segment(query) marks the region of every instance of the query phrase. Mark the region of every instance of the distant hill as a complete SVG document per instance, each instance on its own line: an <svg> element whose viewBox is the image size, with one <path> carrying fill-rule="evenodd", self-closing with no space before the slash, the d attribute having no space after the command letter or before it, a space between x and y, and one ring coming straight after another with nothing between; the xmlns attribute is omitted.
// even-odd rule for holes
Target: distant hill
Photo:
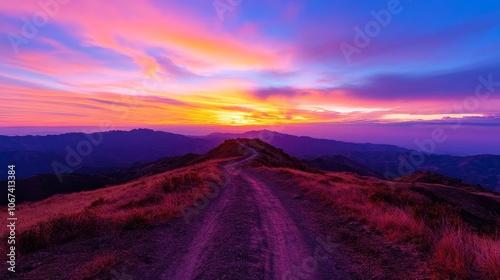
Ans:
<svg viewBox="0 0 500 280"><path fill-rule="evenodd" d="M148 176L183 167L191 163L195 159L201 155L190 153L185 155L179 156L162 158L158 160L152 162L142 163L137 163L129 167L118 170L108 175L119 180L123 182L129 181L134 179Z"/></svg>
<svg viewBox="0 0 500 280"><path fill-rule="evenodd" d="M79 133L71 133L58 135L38 136L0 136L0 165L15 164L18 178L26 178L38 174L55 173L52 165L55 161L73 170L77 173L79 168L100 168L111 167L124 168L138 162L147 162L156 160L164 157L179 156L191 153L203 154L215 146L211 141L198 138L192 138L181 135L145 129L137 129L130 131L113 131L89 134ZM67 163L68 154L71 162L79 163L75 168ZM81 163L77 162L79 156Z"/></svg>
<svg viewBox="0 0 500 280"><path fill-rule="evenodd" d="M289 154L301 158L312 156L330 155L350 153L353 152L373 152L398 153L409 152L410 150L393 145L362 143L354 143L325 139L320 139L304 136L296 136L274 132L267 130L262 130L260 131L251 131L239 134L225 133L215 133L208 135L205 139L216 141L220 143L225 139L244 138L258 138L278 148L282 149Z"/></svg>
<svg viewBox="0 0 500 280"><path fill-rule="evenodd" d="M358 152L345 155L351 159L369 167L377 173L382 179L387 171L397 177L403 175L407 175L419 171L430 171L436 173L442 174L449 177L461 179L464 183L477 184L494 191L500 192L500 156L496 155L459 156L441 155L426 155L422 163L417 166L412 165L410 171L401 164L401 158L407 159L410 153L385 153L381 152L363 153ZM401 170L405 172L409 173L400 173Z"/></svg>
<svg viewBox="0 0 500 280"><path fill-rule="evenodd" d="M65 194L83 191L87 191L99 189L120 183L114 178L101 174L92 175L74 174L64 174L61 182L55 174L40 174L26 179L20 179L16 181L16 202L21 203L27 201L38 201L52 196L56 194ZM0 184L6 185L7 181L0 181ZM8 201L0 201L0 204L4 205Z"/></svg>
<svg viewBox="0 0 500 280"><path fill-rule="evenodd" d="M313 166L326 171L341 172L350 172L365 176L380 177L380 175L372 170L370 167L361 164L344 156L338 155L331 155L327 156L321 156L315 157L311 159L306 159L303 161Z"/></svg>
<svg viewBox="0 0 500 280"><path fill-rule="evenodd" d="M86 170L92 174L70 173L72 174L62 174L62 181L54 174L39 174L28 178L16 180L16 186L20 191L16 193L16 200L18 203L26 201L36 201L44 199L56 194L64 194L85 191L100 189L109 186L125 183L136 179L150 176L185 166L200 155L194 154L185 154L187 155L163 158L152 162L144 163L136 163L129 167L120 169L109 168ZM0 184L7 185L7 181L0 181ZM6 201L0 201L0 204L6 204Z"/></svg>
<svg viewBox="0 0 500 280"><path fill-rule="evenodd" d="M248 148L253 149L259 153L257 157L249 162L250 165L255 166L278 167L290 168L308 172L316 173L321 171L298 159L287 154L281 149L275 147L257 138L252 139L242 138L238 138L236 139L232 139L226 140L218 146L207 153L194 160L192 163L197 163L217 159L222 159L247 156L250 154Z"/></svg>
<svg viewBox="0 0 500 280"><path fill-rule="evenodd" d="M223 133L213 133L204 138L220 143L225 139L242 137L259 138L291 155L304 160L314 166L330 171L339 171L344 169L361 175L372 174L381 178L386 178L389 173L395 178L418 171L430 171L463 180L465 183L478 184L488 189L500 192L500 155L453 156L449 155L426 154L423 162L409 170L401 167L401 158L407 158L414 151L392 145L361 143L353 143L324 139L317 139L309 137L288 135L267 130L251 131L239 134ZM345 158L350 159L348 163Z"/></svg>
<svg viewBox="0 0 500 280"><path fill-rule="evenodd" d="M438 184L442 185L455 187L471 191L479 191L484 192L486 189L478 185L474 185L465 183L460 179L452 178L439 174L433 172L425 171L419 171L412 174L400 177L395 179L396 182L414 183Z"/></svg>

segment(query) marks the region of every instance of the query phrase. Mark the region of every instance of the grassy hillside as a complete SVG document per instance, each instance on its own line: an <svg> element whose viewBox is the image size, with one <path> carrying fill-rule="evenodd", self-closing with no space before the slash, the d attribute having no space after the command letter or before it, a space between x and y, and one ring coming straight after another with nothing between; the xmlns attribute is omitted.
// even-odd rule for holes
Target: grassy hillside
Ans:
<svg viewBox="0 0 500 280"><path fill-rule="evenodd" d="M280 187L299 186L302 193L298 198L305 196L331 210L332 215L347 215L381 234L385 239L427 256L425 260L436 279L500 279L500 196L477 187L463 184L458 180L427 172L419 173L391 181L344 172L323 172L258 139L238 139L226 141L221 145L183 167L140 178L120 185L90 191L53 196L42 201L19 204L17 210L22 220L16 229L16 242L21 256L76 240L86 240L91 237L117 236L133 230L153 227L181 217L186 208L195 204L197 200L213 192L213 186L224 187L229 180L222 165L257 152L251 161L241 164L238 168L260 172L263 178L276 183ZM111 253L90 260L78 269L75 279L91 278L117 263L120 258ZM141 175L159 172L155 166L144 166ZM1 238L6 239L8 232L6 226L0 231ZM0 254L7 254L5 245L0 248ZM173 162L167 161L160 166L171 166ZM7 213L1 213L0 218L6 219Z"/></svg>
<svg viewBox="0 0 500 280"><path fill-rule="evenodd" d="M299 184L305 195L320 200L324 205L345 213L379 231L389 239L402 244L411 244L420 251L427 253L436 279L500 279L500 196L490 193L473 193L459 188L436 184L414 183L394 183L371 177L366 177L348 173L337 173L315 174L284 168L266 168L267 176L282 182L284 186L291 184Z"/></svg>
<svg viewBox="0 0 500 280"><path fill-rule="evenodd" d="M99 234L114 233L131 229L148 227L157 224L164 223L170 220L181 216L182 210L204 195L212 191L210 184L222 184L221 173L218 160L212 160L203 163L162 173L120 185L92 191L61 195L57 195L42 201L18 205L18 213L21 213L23 222L17 228L18 247L21 254L30 253L57 244L65 243L76 239L90 237ZM2 228L1 235L3 239L8 234L6 228ZM6 213L2 213L2 218L6 220ZM2 247L2 255L6 248Z"/></svg>

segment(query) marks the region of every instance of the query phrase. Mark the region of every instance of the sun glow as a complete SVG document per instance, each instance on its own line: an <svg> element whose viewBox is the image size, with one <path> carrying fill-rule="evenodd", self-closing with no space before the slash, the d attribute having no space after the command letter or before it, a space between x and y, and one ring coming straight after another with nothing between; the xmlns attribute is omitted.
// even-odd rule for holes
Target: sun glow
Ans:
<svg viewBox="0 0 500 280"><path fill-rule="evenodd" d="M482 114L431 114L427 115L415 114L390 114L383 116L382 119L391 120L406 121L427 120L427 121L434 120L441 120L447 118L454 118L475 117L484 117L484 115Z"/></svg>
<svg viewBox="0 0 500 280"><path fill-rule="evenodd" d="M258 122L254 119L250 118L250 114L249 113L239 112L226 112L222 113L218 113L218 122L219 124L236 126L251 125L258 124Z"/></svg>

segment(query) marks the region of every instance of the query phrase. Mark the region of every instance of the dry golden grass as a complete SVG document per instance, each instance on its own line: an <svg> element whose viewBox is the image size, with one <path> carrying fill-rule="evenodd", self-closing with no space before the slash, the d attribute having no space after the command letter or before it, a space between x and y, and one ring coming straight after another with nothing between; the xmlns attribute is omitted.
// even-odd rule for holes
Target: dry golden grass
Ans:
<svg viewBox="0 0 500 280"><path fill-rule="evenodd" d="M92 191L62 195L57 195L39 202L20 204L17 211L19 223L17 229L17 247L21 254L27 253L80 238L90 237L104 232L118 232L124 230L148 227L154 225L163 223L181 215L183 208L192 205L195 200L212 191L208 184L222 185L222 173L218 165L219 161L210 161L178 169L120 185ZM1 236L6 236L7 231L2 229Z"/></svg>
<svg viewBox="0 0 500 280"><path fill-rule="evenodd" d="M500 236L496 235L479 235L460 218L460 208L447 204L434 202L421 194L414 192L409 188L409 184L389 182L375 178L362 177L354 174L342 173L313 174L290 169L280 168L271 170L279 172L287 177L290 183L298 183L302 190L308 195L319 199L324 203L342 211L359 220L365 222L394 242L409 242L416 245L418 249L429 254L436 279L500 279Z"/></svg>

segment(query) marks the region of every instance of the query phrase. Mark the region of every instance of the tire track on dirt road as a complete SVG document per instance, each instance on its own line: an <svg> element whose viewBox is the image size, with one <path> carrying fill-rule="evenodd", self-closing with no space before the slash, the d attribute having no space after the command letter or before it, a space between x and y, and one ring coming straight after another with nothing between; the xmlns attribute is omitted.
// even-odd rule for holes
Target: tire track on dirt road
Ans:
<svg viewBox="0 0 500 280"><path fill-rule="evenodd" d="M236 187L230 185L235 183L233 178L226 187L228 191L224 192L216 208L208 213L207 212L205 222L203 225L198 231L190 245L188 253L184 256L181 262L173 273L169 270L162 274L161 279L177 279L181 280L194 279L195 273L202 265L202 260L206 258L207 251L205 248L209 247L210 241L213 239L215 231L219 228L222 222L222 217L227 209L227 205L234 196ZM223 167L227 175L231 178L238 173L235 167L253 159L259 154L254 149L246 148L253 153L249 156L241 160L227 164Z"/></svg>
<svg viewBox="0 0 500 280"><path fill-rule="evenodd" d="M298 224L294 221L303 219L295 213L293 217L288 208L266 182L266 178L262 178L246 169L239 170L238 167L260 155L255 149L243 146L252 153L240 161L226 164L223 169L231 175L231 179L216 198L211 201L209 206L202 210L192 224L182 226L185 236L172 240L181 250L165 249L165 260L171 260L155 266L155 271L144 275L151 278L183 280L202 279L334 279L333 274L325 275L318 267L318 260L313 258L317 245L310 241L317 237L304 223ZM331 267L327 260L321 264ZM183 241L188 246L182 246Z"/></svg>
<svg viewBox="0 0 500 280"><path fill-rule="evenodd" d="M243 173L242 175L245 180L250 183L251 187L255 192L256 201L259 206L265 237L268 243L270 256L265 256L263 259L269 260L266 264L266 279L287 279L295 273L296 268L302 267L305 258L313 254L304 241L302 233L297 226L281 203L279 199L270 191L268 186L262 181L247 174ZM307 277L313 279L317 279L314 274L313 270Z"/></svg>

